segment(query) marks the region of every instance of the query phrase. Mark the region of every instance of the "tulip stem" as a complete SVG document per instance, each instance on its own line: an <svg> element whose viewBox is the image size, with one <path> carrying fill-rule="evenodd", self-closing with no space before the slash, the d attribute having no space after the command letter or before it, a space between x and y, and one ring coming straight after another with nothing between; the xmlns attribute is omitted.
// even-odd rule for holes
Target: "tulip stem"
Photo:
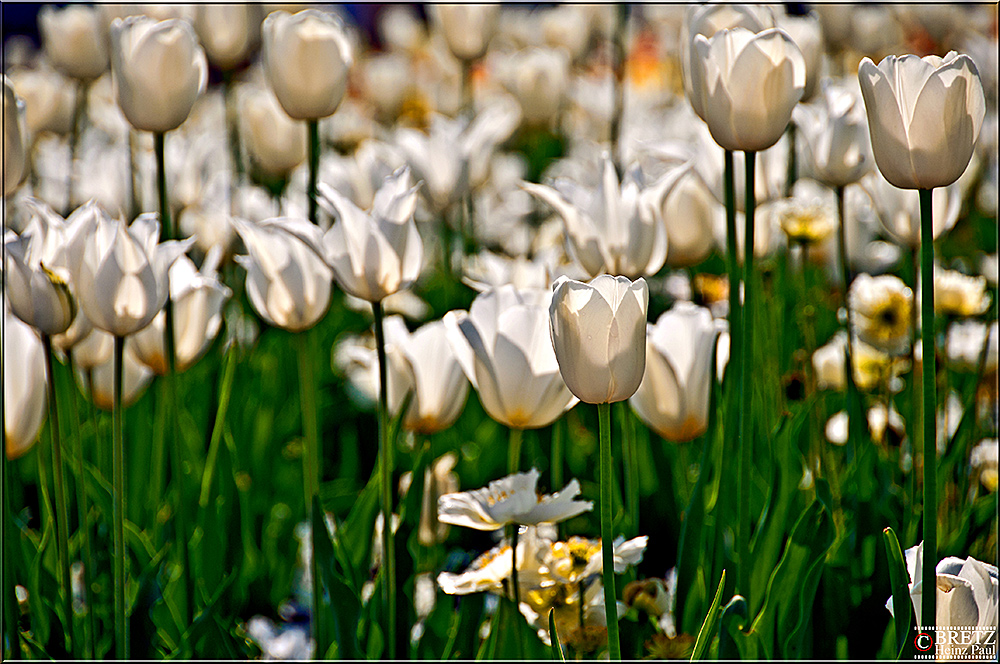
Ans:
<svg viewBox="0 0 1000 664"><path fill-rule="evenodd" d="M125 338L117 335L114 339L113 416L113 510L114 532L114 615L116 654L117 659L126 661L129 657L129 637L126 612L125 595L125 572L126 554L124 545L125 477L124 471L122 394L124 375L123 363Z"/></svg>
<svg viewBox="0 0 1000 664"><path fill-rule="evenodd" d="M73 119L69 143L69 164L66 195L66 215L73 209L74 181L73 175L82 124L86 114L87 97L89 88L89 83L83 80L78 80L76 86Z"/></svg>
<svg viewBox="0 0 1000 664"><path fill-rule="evenodd" d="M55 488L57 554L61 584L63 593L64 633L66 652L73 652L71 634L75 633L72 606L72 589L70 581L69 540L69 530L65 483L65 471L62 455L62 445L60 430L51 336L43 332L41 336L43 345L46 365L49 414L49 428L54 467L53 471Z"/></svg>
<svg viewBox="0 0 1000 664"><path fill-rule="evenodd" d="M511 545L512 572L511 576L512 586L512 598L513 602L510 608L512 621L518 621L517 615L520 611L520 601L519 582L517 564L517 549L519 541L519 535L520 525L516 523L508 525L510 535ZM519 657L521 660L525 660L524 642L519 628L517 629L518 635L517 641L518 645Z"/></svg>
<svg viewBox="0 0 1000 664"><path fill-rule="evenodd" d="M839 186L835 188L838 216L838 248L846 316L847 341L845 349L845 367L847 392L848 438L847 452L849 461L855 457L867 426L866 418L853 373L853 356L854 352L852 318L848 298L848 293L851 281L846 244L846 226L845 187Z"/></svg>
<svg viewBox="0 0 1000 664"><path fill-rule="evenodd" d="M798 176L797 154L796 149L797 127L794 121L789 122L787 130L788 146L787 168L784 195L786 198L791 197L793 188Z"/></svg>
<svg viewBox="0 0 1000 664"><path fill-rule="evenodd" d="M609 649L609 659L613 661L621 661L621 648L619 640L618 618L613 560L612 499L611 411L610 403L597 404L600 427L600 498L603 578Z"/></svg>
<svg viewBox="0 0 1000 664"><path fill-rule="evenodd" d="M302 456L303 468L303 482L306 514L310 515L317 502L321 474L316 397L316 384L313 369L314 356L312 335L308 331L294 334L297 346L299 366L300 396L305 444L305 450ZM320 611L322 604L322 585L317 553L317 543L319 534L314 532L311 541L311 562L312 596L313 602L311 620L313 635L316 645L315 657L322 658L325 654L327 645L324 638L322 617ZM309 520L313 524L323 523L324 515L320 514Z"/></svg>
<svg viewBox="0 0 1000 664"><path fill-rule="evenodd" d="M388 440L387 373L382 302L372 302L379 371L378 426L381 473L383 527L382 532L383 558L383 570L382 585L386 631L385 636L388 646L388 659L394 659L396 651L396 603L394 539L392 531L393 477L393 441Z"/></svg>
<svg viewBox="0 0 1000 664"><path fill-rule="evenodd" d="M638 503L638 469L637 462L634 424L628 404L620 401L617 406L622 431L623 449L623 471L627 509L629 517L629 529L633 536L638 535L638 522L639 518Z"/></svg>
<svg viewBox="0 0 1000 664"><path fill-rule="evenodd" d="M237 108L233 85L233 78L232 71L227 70L223 75L223 86L225 105L225 112L228 138L233 171L233 178L230 190L230 212L236 215L236 207L237 193L243 180L244 169L241 151Z"/></svg>
<svg viewBox="0 0 1000 664"><path fill-rule="evenodd" d="M165 163L165 134L157 131L154 135L154 145L156 161L157 186L159 201L159 207L161 227L161 241L169 240L174 238L168 203Z"/></svg>
<svg viewBox="0 0 1000 664"><path fill-rule="evenodd" d="M745 206L743 322L742 339L739 412L740 427L738 439L740 448L738 506L738 591L749 601L751 569L750 558L751 519L750 510L750 485L752 473L753 421L751 409L752 395L751 374L751 356L754 321L753 302L753 269L755 194L755 151L745 151L746 174L745 187Z"/></svg>
<svg viewBox="0 0 1000 664"><path fill-rule="evenodd" d="M922 625L934 625L936 621L936 590L928 591L936 588L937 542L937 475L936 420L937 408L935 357L934 278L934 259L932 205L932 189L920 189L919 194L921 214L921 291L923 423L923 555L922 579L924 591L922 595Z"/></svg>
<svg viewBox="0 0 1000 664"><path fill-rule="evenodd" d="M70 398L70 406L72 417L73 437L75 442L76 468L76 496L78 503L78 516L82 539L82 547L84 560L83 573L83 580L85 591L83 597L86 606L87 620L84 625L85 630L89 630L89 634L85 634L83 646L84 658L93 658L93 645L96 641L97 631L95 612L93 608L91 577L93 570L93 557L90 537L89 520L89 507L85 485L83 447L76 389L73 377L73 350L67 350L68 383Z"/></svg>
<svg viewBox="0 0 1000 664"><path fill-rule="evenodd" d="M629 13L629 5L625 3L616 3L616 21L612 40L613 54L614 95L610 131L612 158L619 180L623 177L624 166L620 150L620 137L624 104L625 68L627 55L625 42Z"/></svg>
<svg viewBox="0 0 1000 664"><path fill-rule="evenodd" d="M309 220L314 224L318 224L317 185L318 180L320 149L319 124L317 119L307 120L308 140L308 155L309 169L308 192L308 206Z"/></svg>
<svg viewBox="0 0 1000 664"><path fill-rule="evenodd" d="M3 644L0 642L0 657L14 659L21 659L20 633L18 626L18 610L14 579L10 565L10 557L5 550L2 559L2 596L5 630L4 639L9 645L9 655L3 652ZM9 467L10 463L4 450L0 455L0 463L2 463L2 503L3 509L2 530L3 538L7 546L14 546L19 540L19 536L14 527L13 513L10 507L10 478Z"/></svg>
<svg viewBox="0 0 1000 664"><path fill-rule="evenodd" d="M511 428L509 438L508 473L511 474L518 472L520 464L521 451L523 436L523 430L516 428Z"/></svg>
<svg viewBox="0 0 1000 664"><path fill-rule="evenodd" d="M741 358L742 348L742 314L740 294L740 267L738 255L734 156L732 150L724 150L724 192L726 208L726 232L727 264L729 288L729 308L728 317L730 340L730 358L725 375L726 413L724 424L724 439L727 445L739 444L739 408L737 387L742 384L741 376L742 368ZM738 516L736 515L736 534L739 535ZM733 452L734 457L739 458L738 446Z"/></svg>

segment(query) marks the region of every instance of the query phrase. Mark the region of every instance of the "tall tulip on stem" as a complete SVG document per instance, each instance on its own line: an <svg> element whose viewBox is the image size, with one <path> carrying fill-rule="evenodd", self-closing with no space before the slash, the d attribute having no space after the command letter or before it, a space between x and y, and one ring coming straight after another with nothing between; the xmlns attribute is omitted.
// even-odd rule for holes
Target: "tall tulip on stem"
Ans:
<svg viewBox="0 0 1000 664"><path fill-rule="evenodd" d="M751 524L750 505L750 485L752 480L753 438L752 395L752 375L751 370L754 326L753 267L755 200L754 190L755 176L755 152L748 150L745 154L746 175L745 190L746 197L745 210L744 259L743 266L745 277L744 281L741 352L739 415L740 426L738 439L740 451L738 487L738 508L739 512L737 538L740 588L743 595L748 596L750 585L750 528Z"/></svg>
<svg viewBox="0 0 1000 664"><path fill-rule="evenodd" d="M645 368L645 333L648 302L648 289L643 278L632 282L627 277L600 275L587 284L563 277L555 282L550 310L550 332L560 371L567 386L581 401L598 405L600 427L601 532L602 536L603 577L610 660L621 660L613 558L613 537L611 507L612 472L610 403L627 400L639 388Z"/></svg>
<svg viewBox="0 0 1000 664"><path fill-rule="evenodd" d="M970 57L951 51L943 58L933 55L920 58L914 55L888 56L877 66L868 58L862 59L858 74L867 112L873 153L878 168L889 183L899 188L919 190L921 217L921 276L923 431L923 533L925 560L937 560L937 487L935 335L932 194L934 188L948 186L957 180L968 167L985 115L985 96L977 67ZM936 592L923 592L920 623L928 626L936 623ZM924 589L937 587L934 565L926 565L921 573Z"/></svg>

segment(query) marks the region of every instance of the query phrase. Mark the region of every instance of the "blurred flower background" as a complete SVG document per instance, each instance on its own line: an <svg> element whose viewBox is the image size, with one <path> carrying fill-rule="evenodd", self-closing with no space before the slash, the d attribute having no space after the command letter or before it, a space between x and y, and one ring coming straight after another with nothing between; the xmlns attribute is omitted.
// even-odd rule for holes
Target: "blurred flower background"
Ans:
<svg viewBox="0 0 1000 664"><path fill-rule="evenodd" d="M4 392L2 651L4 658L578 658L893 658L910 655L935 549L937 625L997 623L997 245L997 5L785 3L781 5L3 4L3 370ZM931 475L937 502L925 502Z"/></svg>

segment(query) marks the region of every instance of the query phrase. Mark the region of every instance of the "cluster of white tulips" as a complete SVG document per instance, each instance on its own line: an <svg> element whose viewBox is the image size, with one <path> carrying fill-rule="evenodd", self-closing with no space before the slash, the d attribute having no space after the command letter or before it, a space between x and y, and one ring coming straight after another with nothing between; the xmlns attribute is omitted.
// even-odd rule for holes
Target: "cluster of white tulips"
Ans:
<svg viewBox="0 0 1000 664"><path fill-rule="evenodd" d="M997 11L995 6L560 5L290 6L260 3L209 5L72 5L37 10L40 47L3 26L3 398L3 657L525 658L768 658L909 656L923 633L962 625L975 635L944 654L996 654L997 343Z"/></svg>

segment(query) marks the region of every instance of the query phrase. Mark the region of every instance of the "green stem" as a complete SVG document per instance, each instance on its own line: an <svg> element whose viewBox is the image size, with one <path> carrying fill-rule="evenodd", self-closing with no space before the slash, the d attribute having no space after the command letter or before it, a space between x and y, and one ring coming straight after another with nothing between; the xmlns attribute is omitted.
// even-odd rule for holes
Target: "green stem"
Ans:
<svg viewBox="0 0 1000 664"><path fill-rule="evenodd" d="M129 660L129 638L125 599L125 569L126 557L124 539L125 490L122 397L124 374L123 360L125 338L116 335L114 341L113 416L113 493L114 503L113 510L114 532L114 615L116 654L118 660Z"/></svg>
<svg viewBox="0 0 1000 664"><path fill-rule="evenodd" d="M90 84L86 81L79 80L76 87L73 118L69 144L69 165L67 187L65 217L73 210L74 181L73 176L82 124L86 114L87 96Z"/></svg>
<svg viewBox="0 0 1000 664"><path fill-rule="evenodd" d="M513 603L510 608L511 614L510 621L518 621L517 615L520 611L520 594L517 564L517 549L519 541L519 533L520 525L515 523L509 526L512 552L511 556L512 560L512 597ZM524 643L519 629L517 640L520 660L525 660Z"/></svg>
<svg viewBox="0 0 1000 664"><path fill-rule="evenodd" d="M129 203L128 216L129 221L134 220L140 214L141 206L139 199L139 186L137 183L136 152L134 130L128 127L127 132L127 142L129 166L128 189L128 199Z"/></svg>
<svg viewBox="0 0 1000 664"><path fill-rule="evenodd" d="M854 352L852 318L851 311L848 301L848 293L851 283L846 241L846 224L845 187L839 186L835 188L838 217L838 247L843 293L843 304L847 313L846 327L847 339L845 354L845 365L847 396L848 430L849 436L847 452L849 462L857 456L858 447L865 436L867 421L853 374L853 356Z"/></svg>
<svg viewBox="0 0 1000 664"><path fill-rule="evenodd" d="M798 176L798 171L796 147L797 127L794 122L790 122L787 129L788 143L788 156L787 163L786 180L784 192L785 197L791 197L793 188Z"/></svg>
<svg viewBox="0 0 1000 664"><path fill-rule="evenodd" d="M936 589L937 541L937 469L936 426L937 402L935 376L934 261L932 210L932 189L920 189L919 193L921 214L921 311L922 331L923 449L923 557L922 578L924 590L922 597L922 621L924 625L934 625L936 621L936 590L931 591L927 589Z"/></svg>
<svg viewBox="0 0 1000 664"><path fill-rule="evenodd" d="M18 626L18 609L15 588L15 580L11 570L10 557L5 549L2 558L2 594L4 621L5 641L9 643L9 659L21 659L20 633ZM0 453L0 463L2 463L2 491L3 519L0 525L6 546L14 546L20 539L14 525L13 511L10 506L10 489L11 485L9 469L9 463L5 450ZM0 657L5 656L0 642Z"/></svg>
<svg viewBox="0 0 1000 664"><path fill-rule="evenodd" d="M616 594L613 560L612 499L611 411L610 403L600 403L598 407L600 430L600 499L603 577L609 649L609 658L612 662L621 660L621 650L619 636Z"/></svg>
<svg viewBox="0 0 1000 664"><path fill-rule="evenodd" d="M752 395L751 374L751 356L753 344L754 313L753 308L753 269L755 194L755 152L748 150L745 154L746 169L745 194L744 277L744 291L742 340L739 412L740 426L738 444L740 449L738 490L738 536L737 540L739 569L738 580L738 591L749 601L751 571L750 550L751 526L750 503L750 486L752 473L753 421L751 410Z"/></svg>
<svg viewBox="0 0 1000 664"><path fill-rule="evenodd" d="M391 524L393 497L392 477L393 473L393 441L388 440L387 371L384 333L383 326L383 308L381 302L372 302L379 370L378 428L381 465L382 510L383 520L383 597L386 626L385 638L388 644L388 659L394 659L396 651L396 602L394 541Z"/></svg>
<svg viewBox="0 0 1000 664"><path fill-rule="evenodd" d="M309 168L308 191L308 206L309 220L314 224L318 224L317 184L318 180L320 151L319 124L317 119L307 120L308 140L308 158Z"/></svg>
<svg viewBox="0 0 1000 664"><path fill-rule="evenodd" d="M724 379L725 410L724 431L724 445L721 453L739 459L738 437L739 419L738 388L742 383L741 377L742 367L742 312L740 296L741 269L738 257L735 181L735 171L733 151L724 150L724 190L726 209L726 234L727 266L729 286L729 308L728 317L730 341L730 357ZM729 523L736 523L735 530L738 536L739 515L733 515L730 508L724 518L730 519ZM727 475L731 474L730 464L724 466ZM732 444L738 447L732 449Z"/></svg>
<svg viewBox="0 0 1000 664"><path fill-rule="evenodd" d="M168 204L165 163L165 136L163 132L155 132L154 137L154 146L156 163L157 188L158 192L161 229L161 241L173 239L173 232ZM168 324L167 329L171 329Z"/></svg>
<svg viewBox="0 0 1000 664"><path fill-rule="evenodd" d="M223 86L228 140L233 170L233 180L230 189L231 213L236 214L235 208L237 197L236 193L242 184L244 173L244 168L241 151L238 118L233 84L232 71L226 71L223 75Z"/></svg>
<svg viewBox="0 0 1000 664"><path fill-rule="evenodd" d="M84 627L87 632L84 637L83 649L85 658L93 658L93 645L96 641L97 627L93 598L91 597L92 587L93 561L89 521L89 507L85 483L82 435L75 382L72 375L74 363L72 348L67 353L68 383L70 398L71 421L75 446L74 450L76 465L76 497L78 505L79 527L81 531L84 562L83 571L83 581L85 590L83 600L86 607L87 618Z"/></svg>
<svg viewBox="0 0 1000 664"><path fill-rule="evenodd" d="M212 481L214 477L223 429L232 390L236 363L235 344L228 347L225 354L223 372L219 392L219 400L209 446L209 450L202 479L199 500L199 507L203 509L207 508L210 495Z"/></svg>
<svg viewBox="0 0 1000 664"><path fill-rule="evenodd" d="M294 335L298 352L300 388L300 396L305 444L305 451L302 456L303 466L303 482L306 514L310 514L317 501L321 474L316 396L317 387L313 367L314 358L313 347L313 335L307 331ZM317 552L318 533L313 533L311 540L311 569L313 606L312 618L313 634L316 645L316 656L321 659L326 651L327 645L323 631L323 622L321 612L323 594ZM323 523L323 514L317 518L310 519L310 523Z"/></svg>
<svg viewBox="0 0 1000 664"><path fill-rule="evenodd" d="M508 462L508 474L513 474L518 472L520 464L521 451L523 436L523 430L511 427L509 437Z"/></svg>
<svg viewBox="0 0 1000 664"><path fill-rule="evenodd" d="M563 477L565 426L565 418L561 418L553 424L551 432L551 485L554 491L563 486Z"/></svg>
<svg viewBox="0 0 1000 664"><path fill-rule="evenodd" d="M614 84L614 104L611 120L610 133L612 157L619 179L623 176L624 171L620 149L620 139L624 102L626 47L625 43L627 26L629 15L629 7L627 3L616 3L616 20L612 43L613 50Z"/></svg>
<svg viewBox="0 0 1000 664"><path fill-rule="evenodd" d="M69 540L69 529L65 482L65 469L62 457L62 445L60 430L51 336L43 332L41 336L44 349L47 375L47 384L49 408L49 427L54 469L57 549L60 578L63 593L62 602L65 624L64 638L66 651L72 653L73 640L70 635L75 633L72 606L72 589L70 581Z"/></svg>

